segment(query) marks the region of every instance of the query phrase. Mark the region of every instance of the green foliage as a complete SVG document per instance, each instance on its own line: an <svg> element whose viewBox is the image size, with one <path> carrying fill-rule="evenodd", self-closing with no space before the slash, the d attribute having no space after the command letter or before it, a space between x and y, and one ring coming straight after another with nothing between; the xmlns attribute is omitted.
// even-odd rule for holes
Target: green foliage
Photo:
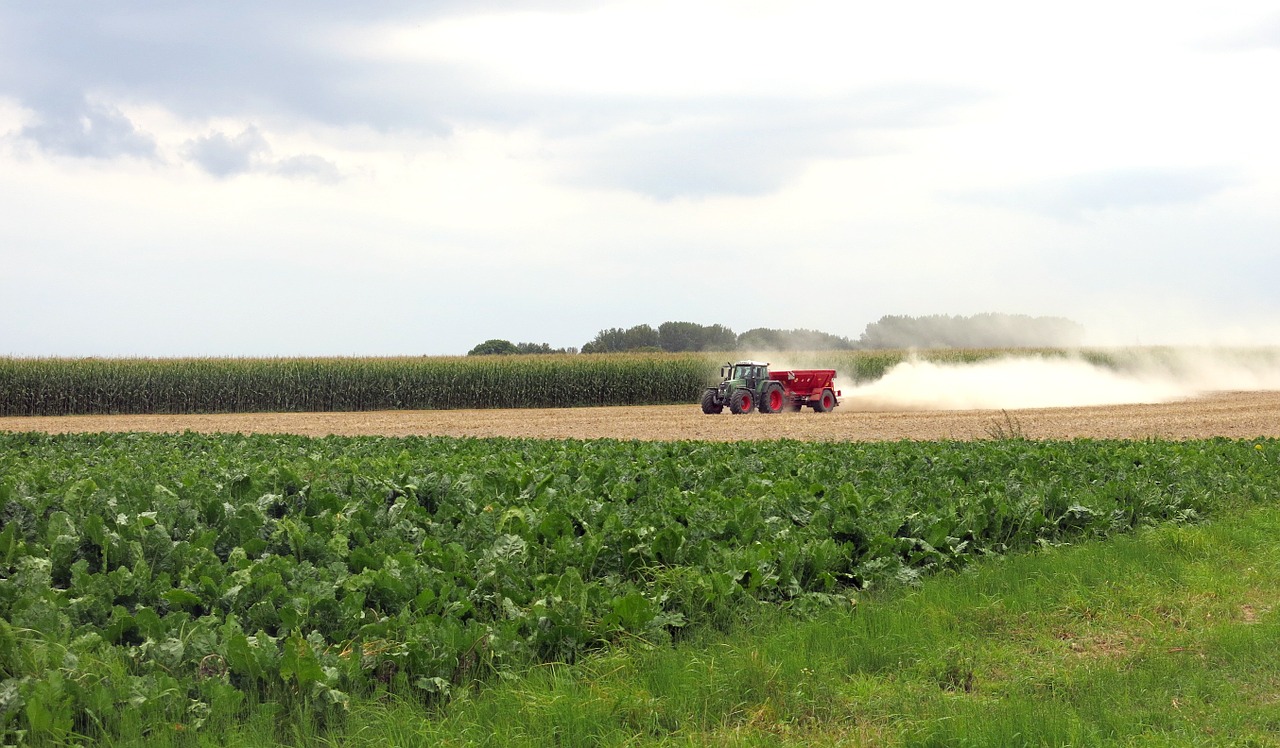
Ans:
<svg viewBox="0 0 1280 748"><path fill-rule="evenodd" d="M801 329L784 330L765 328L755 328L739 335L736 342L736 349L744 351L806 351L849 350L855 348L856 344L847 338L815 330Z"/></svg>
<svg viewBox="0 0 1280 748"><path fill-rule="evenodd" d="M699 357L653 354L616 356L538 355L398 358L204 359L0 359L0 415L43 415L147 413L298 412L468 408L557 407L695 402L716 370L713 364Z"/></svg>
<svg viewBox="0 0 1280 748"><path fill-rule="evenodd" d="M658 331L648 324L640 324L627 329L617 328L611 328L601 331L589 342L583 345L581 349L582 353L611 353L646 350L658 350L660 342Z"/></svg>
<svg viewBox="0 0 1280 748"><path fill-rule="evenodd" d="M186 435L0 435L0 735L57 741L121 731L124 719L196 729L208 719L231 720L243 703L271 701L324 719L341 714L350 695L390 691L434 703L467 685L544 661L569 663L613 640L667 642L690 627L719 626L763 603L805 613L847 605L856 590L917 583L923 573L962 566L974 558L1118 533L1157 522L1193 520L1237 497L1274 503L1280 480L1280 442L1006 442L927 444L678 443Z"/></svg>
<svg viewBox="0 0 1280 748"><path fill-rule="evenodd" d="M514 344L507 340L501 339L490 339L476 346L467 353L468 356L491 355L540 354L557 354L574 353L576 350L554 349L547 343L518 342Z"/></svg>
<svg viewBox="0 0 1280 748"><path fill-rule="evenodd" d="M661 324L656 330L647 324L638 325L627 329L613 328L600 331L593 339L582 347L582 353L611 353L632 351L657 350L673 353L717 351L730 351L736 348L737 337L733 331L722 325L717 324L706 326L697 323L668 321Z"/></svg>
<svg viewBox="0 0 1280 748"><path fill-rule="evenodd" d="M734 350L737 338L731 329L718 324L706 326L690 322L665 322L658 327L660 347L665 351L676 353L682 352L725 351Z"/></svg>
<svg viewBox="0 0 1280 748"><path fill-rule="evenodd" d="M520 342L515 345L516 353L521 354L554 354L577 353L576 349L553 349L549 344L544 343Z"/></svg>
<svg viewBox="0 0 1280 748"><path fill-rule="evenodd" d="M767 609L750 621L661 648L637 646L613 648L569 667L539 668L520 680L495 684L483 693L431 714L407 704L361 708L338 742L345 746L452 745L477 735L504 746L578 745L1003 746L1270 746L1276 742L1275 684L1280 681L1280 660L1273 653L1280 615L1270 604L1280 593L1280 510L1262 507L1194 526L1165 526L1124 538L983 561L958 574L934 577L917 588L860 595L857 605L832 608L804 621ZM389 735L384 724L412 725L407 734Z"/></svg>
<svg viewBox="0 0 1280 748"><path fill-rule="evenodd" d="M516 345L505 339L490 339L473 347L467 354L468 356L487 355L506 355L515 354L520 352Z"/></svg>

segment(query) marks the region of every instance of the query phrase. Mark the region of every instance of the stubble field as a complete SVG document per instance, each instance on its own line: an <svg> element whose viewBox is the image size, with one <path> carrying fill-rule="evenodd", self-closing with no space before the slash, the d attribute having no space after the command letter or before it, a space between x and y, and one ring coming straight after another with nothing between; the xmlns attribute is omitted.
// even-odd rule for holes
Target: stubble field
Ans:
<svg viewBox="0 0 1280 748"><path fill-rule="evenodd" d="M733 441L783 439L818 441L974 440L1002 436L1020 436L1033 439L1171 439L1280 437L1280 391L1215 393L1172 403L1004 410L912 411L865 411L842 405L831 414L798 413L707 416L695 405L570 408L302 413L16 417L0 417L0 430L63 433L120 432L194 432L283 433L311 436L340 435L384 435L499 436L545 438Z"/></svg>

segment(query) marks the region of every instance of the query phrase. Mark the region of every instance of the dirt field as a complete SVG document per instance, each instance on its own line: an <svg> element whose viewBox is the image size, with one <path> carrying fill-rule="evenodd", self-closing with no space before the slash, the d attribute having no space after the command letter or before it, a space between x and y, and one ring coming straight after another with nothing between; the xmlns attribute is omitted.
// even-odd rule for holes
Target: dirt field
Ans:
<svg viewBox="0 0 1280 748"><path fill-rule="evenodd" d="M549 438L604 438L658 440L694 439L723 441L777 439L845 441L902 440L972 440L1012 433L1035 439L1113 438L1128 439L1160 438L1167 439L1280 437L1280 392L1223 393L1169 404L996 411L859 412L842 406L830 414L798 413L706 416L696 405L519 410L397 411L343 413L34 417L0 417L0 431L89 432L106 431L288 433L308 435L390 435L511 436Z"/></svg>

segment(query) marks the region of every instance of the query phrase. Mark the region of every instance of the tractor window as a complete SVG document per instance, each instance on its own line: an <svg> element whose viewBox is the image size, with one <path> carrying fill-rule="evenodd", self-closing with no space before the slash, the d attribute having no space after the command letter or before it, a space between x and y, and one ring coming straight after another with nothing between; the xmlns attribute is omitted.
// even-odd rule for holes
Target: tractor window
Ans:
<svg viewBox="0 0 1280 748"><path fill-rule="evenodd" d="M734 377L736 379L745 379L751 376L751 367L747 366L735 366Z"/></svg>

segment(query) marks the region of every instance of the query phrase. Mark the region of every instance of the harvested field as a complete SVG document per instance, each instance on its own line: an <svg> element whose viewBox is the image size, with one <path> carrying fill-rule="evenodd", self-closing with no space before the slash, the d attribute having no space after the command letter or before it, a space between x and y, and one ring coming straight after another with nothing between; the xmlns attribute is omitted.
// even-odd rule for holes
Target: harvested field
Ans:
<svg viewBox="0 0 1280 748"><path fill-rule="evenodd" d="M876 412L856 411L842 405L831 414L799 413L706 416L694 405L544 409L401 411L241 414L30 417L0 417L0 431L89 432L105 431L287 433L314 436L334 435L410 435L499 436L545 438L672 440L692 439L721 441L784 439L823 441L966 440L1016 435L1034 439L1167 439L1280 437L1280 391L1220 393L1164 404L1009 410Z"/></svg>

